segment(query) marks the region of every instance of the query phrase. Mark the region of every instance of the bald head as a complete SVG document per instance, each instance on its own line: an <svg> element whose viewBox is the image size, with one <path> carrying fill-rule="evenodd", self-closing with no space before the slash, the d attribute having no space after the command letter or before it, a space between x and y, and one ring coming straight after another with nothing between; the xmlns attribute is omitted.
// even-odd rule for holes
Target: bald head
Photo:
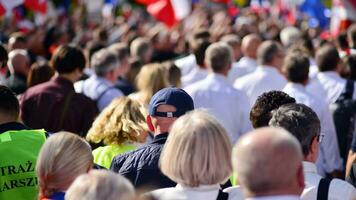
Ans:
<svg viewBox="0 0 356 200"><path fill-rule="evenodd" d="M244 190L246 197L250 197L270 195L300 195L304 187L304 179L302 165L302 160L303 158L301 148L296 138L286 131L278 128L261 128L249 133L242 137L234 147L232 160L234 165L234 169L238 176L238 180Z"/></svg>
<svg viewBox="0 0 356 200"><path fill-rule="evenodd" d="M256 34L249 34L245 36L242 41L241 48L243 55L251 58L256 59L257 55L257 49L258 47L261 43L261 38Z"/></svg>
<svg viewBox="0 0 356 200"><path fill-rule="evenodd" d="M27 76L28 73L30 68L29 63L30 62L27 51L25 50L19 49L15 49L10 52L8 56L9 57L8 64L9 69L12 74L17 73L17 74L21 74Z"/></svg>

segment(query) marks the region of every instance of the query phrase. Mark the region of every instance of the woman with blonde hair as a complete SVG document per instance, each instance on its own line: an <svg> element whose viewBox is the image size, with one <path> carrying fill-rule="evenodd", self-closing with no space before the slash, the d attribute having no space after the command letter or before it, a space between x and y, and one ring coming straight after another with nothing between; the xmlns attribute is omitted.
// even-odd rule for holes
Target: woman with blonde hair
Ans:
<svg viewBox="0 0 356 200"><path fill-rule="evenodd" d="M161 155L160 160L160 167L163 173L172 180L178 183L176 187L160 189L154 191L148 194L160 200L178 199L183 200L191 200L195 199L214 200L219 199L221 196L228 195L228 199L233 199L237 196L227 194L222 192L219 184L225 183L228 179L232 172L231 154L232 146L228 136L224 128L217 121L217 120L204 111L195 110L179 118L173 125Z"/></svg>
<svg viewBox="0 0 356 200"><path fill-rule="evenodd" d="M65 192L76 178L80 175L88 172L93 167L93 158L90 145L83 139L77 135L67 132L58 132L48 138L42 147L40 151L36 166L36 172L38 177L39 187L39 199L42 200L48 199L57 200L63 200L64 198Z"/></svg>
<svg viewBox="0 0 356 200"><path fill-rule="evenodd" d="M152 63L154 64L148 64L143 66L140 71L136 78L136 84L138 91L128 96L131 98L138 101L139 102L144 105L147 106L150 100L153 95L154 94L161 89L169 86L167 74L167 69L163 66L162 65L157 63Z"/></svg>
<svg viewBox="0 0 356 200"><path fill-rule="evenodd" d="M92 143L104 143L106 146L96 148L93 152L94 162L108 169L110 168L111 160L117 155L132 150L136 149L136 145L133 143L143 143L147 136L148 128L146 122L146 113L143 106L137 102L127 97L120 97L113 100L102 112L93 123L93 124L88 133L86 139Z"/></svg>

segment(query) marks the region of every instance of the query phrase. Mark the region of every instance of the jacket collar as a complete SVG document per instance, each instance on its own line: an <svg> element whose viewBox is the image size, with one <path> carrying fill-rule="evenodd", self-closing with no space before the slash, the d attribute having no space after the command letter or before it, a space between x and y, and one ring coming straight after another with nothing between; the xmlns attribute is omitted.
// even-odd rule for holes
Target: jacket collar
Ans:
<svg viewBox="0 0 356 200"><path fill-rule="evenodd" d="M151 143L162 144L164 144L166 141L168 137L168 131L167 133L163 133L156 135Z"/></svg>
<svg viewBox="0 0 356 200"><path fill-rule="evenodd" d="M15 130L29 130L30 128L26 126L25 125L18 122L8 122L10 123L0 124L0 134L6 132L6 131Z"/></svg>

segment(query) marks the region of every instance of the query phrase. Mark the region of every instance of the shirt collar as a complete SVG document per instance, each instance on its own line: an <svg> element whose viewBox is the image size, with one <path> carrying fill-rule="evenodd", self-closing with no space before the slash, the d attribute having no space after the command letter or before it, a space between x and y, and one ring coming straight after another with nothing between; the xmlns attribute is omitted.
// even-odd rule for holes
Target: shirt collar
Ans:
<svg viewBox="0 0 356 200"><path fill-rule="evenodd" d="M304 86L302 84L298 83L296 83L288 82L286 86L284 87L298 90L305 91L306 90Z"/></svg>
<svg viewBox="0 0 356 200"><path fill-rule="evenodd" d="M74 91L74 87L72 82L69 80L65 78L59 76L55 76L50 80L58 84L59 85L61 85L65 87L66 88L70 89Z"/></svg>
<svg viewBox="0 0 356 200"><path fill-rule="evenodd" d="M320 72L320 75L331 78L338 79L342 79L340 75L335 71L327 71L323 72Z"/></svg>
<svg viewBox="0 0 356 200"><path fill-rule="evenodd" d="M26 126L25 125L18 122L8 122L10 123L0 124L0 134L6 132L6 131L15 130L29 130L30 128Z"/></svg>
<svg viewBox="0 0 356 200"><path fill-rule="evenodd" d="M315 164L311 162L305 161L303 161L302 164L303 164L303 168L304 172L317 173L317 169Z"/></svg>
<svg viewBox="0 0 356 200"><path fill-rule="evenodd" d="M246 198L246 200L300 200L299 196L295 195L278 195L274 196L264 196L258 197Z"/></svg>
<svg viewBox="0 0 356 200"><path fill-rule="evenodd" d="M113 83L106 79L106 78L98 76L95 74L91 75L93 76L93 78L101 83L106 85L111 86L113 85Z"/></svg>
<svg viewBox="0 0 356 200"><path fill-rule="evenodd" d="M249 57L245 56L241 58L240 61L242 62L253 63L257 63L256 59L251 58Z"/></svg>
<svg viewBox="0 0 356 200"><path fill-rule="evenodd" d="M281 75L280 73L275 67L267 65L261 65L259 66L258 66L256 70L260 71L264 71L264 72L277 74Z"/></svg>
<svg viewBox="0 0 356 200"><path fill-rule="evenodd" d="M210 73L208 76L209 79L213 79L221 82L225 82L228 83L228 81L226 77L226 76L223 75L218 73Z"/></svg>
<svg viewBox="0 0 356 200"><path fill-rule="evenodd" d="M178 183L176 186L177 189L186 189L193 190L202 191L217 190L221 189L220 185L219 184L207 185L200 185L197 187L193 187L185 186L181 184Z"/></svg>

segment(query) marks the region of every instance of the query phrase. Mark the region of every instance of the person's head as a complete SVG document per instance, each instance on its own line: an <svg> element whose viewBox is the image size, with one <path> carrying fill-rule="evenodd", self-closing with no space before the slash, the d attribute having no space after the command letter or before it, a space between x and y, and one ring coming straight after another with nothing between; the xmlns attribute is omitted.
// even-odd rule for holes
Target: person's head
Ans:
<svg viewBox="0 0 356 200"><path fill-rule="evenodd" d="M107 43L109 36L107 30L103 27L98 27L98 28L94 30L93 37L94 40L99 42L105 45Z"/></svg>
<svg viewBox="0 0 356 200"><path fill-rule="evenodd" d="M350 26L347 31L347 37L349 45L350 48L354 48L355 50L356 46L356 24L354 24Z"/></svg>
<svg viewBox="0 0 356 200"><path fill-rule="evenodd" d="M234 61L238 61L242 56L241 47L241 40L238 35L232 34L228 34L230 35L226 35L221 38L220 41L225 42L233 49L233 53Z"/></svg>
<svg viewBox="0 0 356 200"><path fill-rule="evenodd" d="M336 39L335 43L336 41L336 45L339 50L344 50L348 49L349 45L347 39L347 32L345 31L343 32L342 32L338 35L337 35Z"/></svg>
<svg viewBox="0 0 356 200"><path fill-rule="evenodd" d="M7 65L8 57L8 53L5 47L1 44L0 45L0 69L5 68Z"/></svg>
<svg viewBox="0 0 356 200"><path fill-rule="evenodd" d="M14 93L7 87L3 85L0 85L0 124L2 124L10 122L14 122L18 120L19 116L19 110L20 110L19 106L19 102L17 98L16 97L15 93Z"/></svg>
<svg viewBox="0 0 356 200"><path fill-rule="evenodd" d="M95 40L91 40L93 41L88 42L85 47L86 57L87 57L88 67L91 67L91 62L90 62L93 55L100 50L104 48L106 48L104 47L106 46L101 43Z"/></svg>
<svg viewBox="0 0 356 200"><path fill-rule="evenodd" d="M318 117L314 111L306 105L302 104L287 104L282 106L272 112L272 117L269 123L270 126L279 127L283 128L288 131L297 138L302 148L303 155L305 160L312 162L316 162L318 155L319 147L318 140L321 136L320 135L320 121Z"/></svg>
<svg viewBox="0 0 356 200"><path fill-rule="evenodd" d="M225 43L223 42L218 42L212 44L207 48L205 56L205 61L209 70L213 71L214 73L218 73L222 74L226 76L230 70L233 59L232 48Z"/></svg>
<svg viewBox="0 0 356 200"><path fill-rule="evenodd" d="M28 74L27 81L27 87L31 87L38 84L45 82L51 79L51 78L54 74L54 72L53 68L50 67L47 62L42 62L40 63L36 62L32 64L30 70Z"/></svg>
<svg viewBox="0 0 356 200"><path fill-rule="evenodd" d="M49 137L45 142L40 151L39 154L36 165L36 172L39 184L39 198L50 198L53 192L66 191L75 179L80 175L88 172L92 168L93 162L93 158L90 145L83 139L77 135L67 132L58 132Z"/></svg>
<svg viewBox="0 0 356 200"><path fill-rule="evenodd" d="M125 143L144 142L147 135L148 127L147 129L146 118L147 114L142 105L135 101L127 97L120 97L113 100L100 114L93 123L86 137L87 140L94 143L98 143L102 142L107 145L120 145Z"/></svg>
<svg viewBox="0 0 356 200"><path fill-rule="evenodd" d="M241 46L241 50L244 56L249 57L255 59L257 58L257 50L262 41L261 42L261 38L256 34L249 34L244 37L243 37Z"/></svg>
<svg viewBox="0 0 356 200"><path fill-rule="evenodd" d="M330 44L325 44L317 50L316 55L316 61L318 68L320 72L331 71L338 71L339 69L339 65L340 59L338 51L336 47Z"/></svg>
<svg viewBox="0 0 356 200"><path fill-rule="evenodd" d="M120 74L121 74L121 68L120 64L121 64L118 60L117 56L114 52L110 50L105 48L95 53L92 58L91 62L91 66L94 71L96 75L104 78L112 82L115 82Z"/></svg>
<svg viewBox="0 0 356 200"><path fill-rule="evenodd" d="M168 138L161 155L160 160L160 167L163 173L172 180L180 184L191 187L197 187L203 185L221 184L225 182L231 174L232 170L231 157L231 152L232 146L226 131L218 121L206 112L202 111L193 111L179 118L173 125Z"/></svg>
<svg viewBox="0 0 356 200"><path fill-rule="evenodd" d="M138 91L140 91L143 96L142 97L142 103L146 105L150 100L153 95L154 94L158 91L163 88L168 87L168 82L165 69L162 65L157 63L152 63L154 64L147 64L142 67L136 78L136 84Z"/></svg>
<svg viewBox="0 0 356 200"><path fill-rule="evenodd" d="M297 42L301 37L302 36L301 31L297 28L293 26L289 26L284 28L283 28L280 33L280 38L282 43L284 47L288 48L289 47L293 44Z"/></svg>
<svg viewBox="0 0 356 200"><path fill-rule="evenodd" d="M237 178L244 191L246 197L270 196L275 195L295 195L299 196L302 192L304 188L304 179L302 163L303 157L300 145L296 138L283 129L267 127L269 128L262 128L246 134L238 141L233 150L233 154L232 159L234 171L238 174Z"/></svg>
<svg viewBox="0 0 356 200"><path fill-rule="evenodd" d="M188 112L194 109L193 99L182 89L171 87L167 87L169 88L164 88L155 93L152 97L148 106L148 115L146 120L150 131L156 133L154 134L159 134L168 132L170 127L176 119Z"/></svg>
<svg viewBox="0 0 356 200"><path fill-rule="evenodd" d="M176 87L181 87L181 72L179 68L173 63L175 62L168 61L164 63L163 64L164 68L165 67L168 74L168 78L169 86Z"/></svg>
<svg viewBox="0 0 356 200"><path fill-rule="evenodd" d="M129 66L130 51L127 44L125 43L116 43L109 46L109 49L116 53L118 60L122 69L122 74L124 75L128 72L130 65Z"/></svg>
<svg viewBox="0 0 356 200"><path fill-rule="evenodd" d="M57 73L61 76L68 76L72 82L76 81L81 77L83 69L84 69L85 65L85 58L83 53L81 49L77 47L70 45L60 45L55 51L51 59L50 64Z"/></svg>
<svg viewBox="0 0 356 200"><path fill-rule="evenodd" d="M307 84L309 72L309 65L310 65L308 56L300 52L291 52L285 57L282 69L282 71L285 75L288 81L295 83Z"/></svg>
<svg viewBox="0 0 356 200"><path fill-rule="evenodd" d="M202 40L197 40L192 47L192 51L195 57L197 65L202 68L205 68L205 54L207 49L211 43L207 40L204 40L200 39Z"/></svg>
<svg viewBox="0 0 356 200"><path fill-rule="evenodd" d="M133 199L135 195L135 191L133 185L124 177L116 173L110 171L104 170L91 170L89 173L80 175L73 183L66 192L65 196L65 200L100 200L98 199L107 200L128 200Z"/></svg>
<svg viewBox="0 0 356 200"><path fill-rule="evenodd" d="M270 40L266 40L268 41L265 41L258 47L257 52L257 61L259 65L267 65L272 66L280 70L282 66L284 57L284 53L282 48L280 44L278 42Z"/></svg>
<svg viewBox="0 0 356 200"><path fill-rule="evenodd" d="M132 57L134 58L129 59L129 69L125 76L125 77L131 84L136 86L136 78L142 67L142 65L141 60L136 57Z"/></svg>
<svg viewBox="0 0 356 200"><path fill-rule="evenodd" d="M258 128L266 126L267 127L272 115L271 112L272 110L276 109L282 105L291 103L295 103L297 101L292 97L291 97L287 94L281 91L269 91L271 92L266 92L259 96L257 99L250 112L250 120L254 128Z"/></svg>
<svg viewBox="0 0 356 200"><path fill-rule="evenodd" d="M131 56L139 58L143 64L146 64L150 62L153 50L151 45L152 45L150 41L146 38L141 37L137 38L131 42L130 49Z"/></svg>
<svg viewBox="0 0 356 200"><path fill-rule="evenodd" d="M19 74L25 76L27 76L30 69L30 60L27 51L22 49L17 49L10 51L8 55L8 63L7 63L9 70L11 74Z"/></svg>
<svg viewBox="0 0 356 200"><path fill-rule="evenodd" d="M26 50L27 48L27 40L24 34L19 32L16 32L11 34L8 43L8 47L10 51L17 49L22 49Z"/></svg>

